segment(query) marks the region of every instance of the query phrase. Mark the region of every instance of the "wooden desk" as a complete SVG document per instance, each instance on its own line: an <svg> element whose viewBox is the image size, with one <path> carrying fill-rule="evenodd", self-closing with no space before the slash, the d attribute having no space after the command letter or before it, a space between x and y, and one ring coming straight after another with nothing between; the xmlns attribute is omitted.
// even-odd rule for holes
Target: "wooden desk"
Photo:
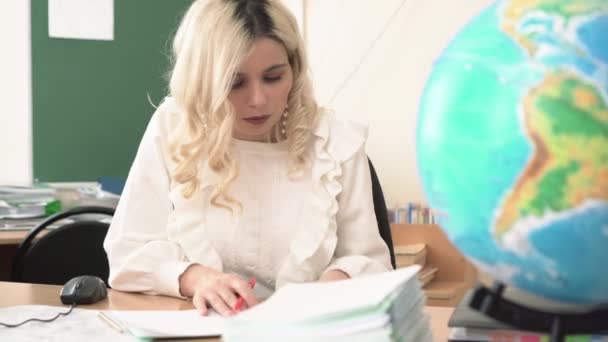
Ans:
<svg viewBox="0 0 608 342"><path fill-rule="evenodd" d="M29 232L31 230L7 230L3 231L0 231L0 246L13 245L19 245L21 242ZM42 231L40 236L44 235L47 231Z"/></svg>
<svg viewBox="0 0 608 342"><path fill-rule="evenodd" d="M86 308L95 309L142 310L178 310L193 309L192 304L188 301L167 297L127 293L109 290L108 298L98 303L86 306ZM0 307L4 307L18 305L33 304L61 306L59 295L61 287L53 285L26 284L6 282L0 282ZM448 332L447 323L453 309L441 307L426 307L426 312L431 316L431 325L435 341L447 341ZM190 339L187 341L193 341L218 342L222 340L215 338L207 338L205 339Z"/></svg>

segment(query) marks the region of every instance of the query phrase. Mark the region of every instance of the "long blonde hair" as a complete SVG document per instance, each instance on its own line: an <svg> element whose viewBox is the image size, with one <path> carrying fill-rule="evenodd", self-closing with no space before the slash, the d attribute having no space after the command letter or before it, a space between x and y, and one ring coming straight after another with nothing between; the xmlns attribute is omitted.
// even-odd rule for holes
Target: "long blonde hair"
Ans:
<svg viewBox="0 0 608 342"><path fill-rule="evenodd" d="M206 161L211 170L222 176L222 181L217 184L210 198L212 204L233 211L234 206L241 206L239 201L226 193L230 185L239 175L238 165L229 152L235 115L234 108L227 99L235 73L256 39L263 37L273 38L285 46L293 75L293 85L288 97L288 111L286 133L281 134L279 124L272 128L271 135L275 141L287 141L289 156L289 175L295 175L307 165L306 154L309 148L313 127L318 118L320 109L314 100L304 45L294 16L277 0L197 0L188 9L177 31L173 45L174 64L170 80L170 90L181 116L180 124L169 136L169 153L176 166L171 175L174 181L185 185L181 195L190 198L200 187L202 161Z"/></svg>

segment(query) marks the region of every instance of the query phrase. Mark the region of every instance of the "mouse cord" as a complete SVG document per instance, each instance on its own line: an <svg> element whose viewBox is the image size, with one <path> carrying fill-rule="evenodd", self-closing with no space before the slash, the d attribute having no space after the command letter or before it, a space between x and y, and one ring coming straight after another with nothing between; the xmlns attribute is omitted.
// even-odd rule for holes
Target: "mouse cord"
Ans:
<svg viewBox="0 0 608 342"><path fill-rule="evenodd" d="M61 316L66 316L71 313L74 308L77 304L72 304L67 312L60 312L54 317L49 319L31 318L19 323L15 324L9 324L1 322L0 321L0 326L3 326L9 328L13 328L18 327L29 322L35 321L47 323L45 322L51 322L55 320Z"/></svg>

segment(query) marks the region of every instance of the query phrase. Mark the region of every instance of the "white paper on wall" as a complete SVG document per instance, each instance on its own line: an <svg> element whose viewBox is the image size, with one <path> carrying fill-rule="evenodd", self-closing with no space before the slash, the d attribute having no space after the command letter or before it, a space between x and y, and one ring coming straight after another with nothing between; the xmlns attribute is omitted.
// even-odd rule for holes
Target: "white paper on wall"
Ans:
<svg viewBox="0 0 608 342"><path fill-rule="evenodd" d="M48 11L49 37L54 38L86 39L93 40L114 40L114 0L48 0Z"/></svg>

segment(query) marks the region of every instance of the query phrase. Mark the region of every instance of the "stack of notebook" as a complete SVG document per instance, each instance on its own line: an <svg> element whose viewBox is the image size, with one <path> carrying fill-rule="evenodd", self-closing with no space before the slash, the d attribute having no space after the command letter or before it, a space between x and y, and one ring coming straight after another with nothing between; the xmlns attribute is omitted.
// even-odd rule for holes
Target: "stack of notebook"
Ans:
<svg viewBox="0 0 608 342"><path fill-rule="evenodd" d="M417 275L420 266L416 265L394 271L335 282L292 284L282 287L264 302L227 320L223 337L226 342L239 341L267 341L271 340L294 341L330 340L334 342L345 341L432 341L429 319L423 312L425 300Z"/></svg>

